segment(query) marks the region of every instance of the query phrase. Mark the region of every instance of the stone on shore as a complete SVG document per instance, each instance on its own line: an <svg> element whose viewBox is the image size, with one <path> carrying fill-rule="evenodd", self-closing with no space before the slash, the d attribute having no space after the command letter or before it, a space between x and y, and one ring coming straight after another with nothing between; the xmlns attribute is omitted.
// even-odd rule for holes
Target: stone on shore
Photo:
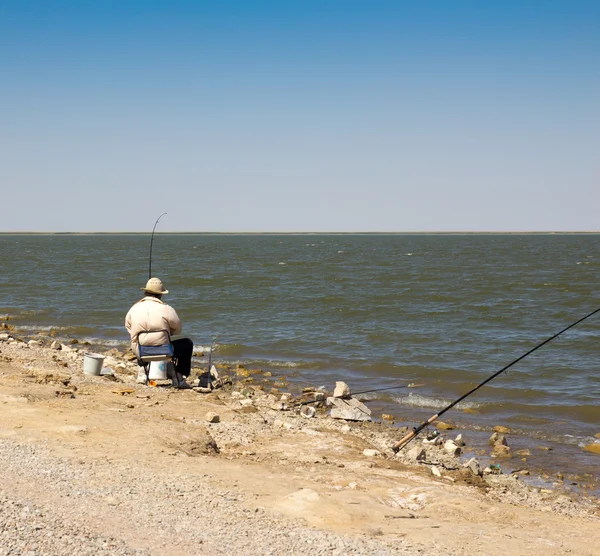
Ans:
<svg viewBox="0 0 600 556"><path fill-rule="evenodd" d="M499 432L494 432L488 441L488 445L493 446L499 445L503 445L506 446L507 444L506 438L505 438L504 434L498 433Z"/></svg>
<svg viewBox="0 0 600 556"><path fill-rule="evenodd" d="M393 415L384 413L381 417L383 421L392 422L396 419L395 418Z"/></svg>
<svg viewBox="0 0 600 556"><path fill-rule="evenodd" d="M600 455L600 443L592 443L594 444L589 444L584 447L584 450L593 453Z"/></svg>
<svg viewBox="0 0 600 556"><path fill-rule="evenodd" d="M473 457L464 464L463 467L470 470L474 475L482 475L482 471L479 462L477 458Z"/></svg>
<svg viewBox="0 0 600 556"><path fill-rule="evenodd" d="M449 454L455 457L456 457L460 456L461 452L461 447L455 444L456 443L452 440L447 440L444 445L444 451Z"/></svg>
<svg viewBox="0 0 600 556"><path fill-rule="evenodd" d="M376 457L381 455L381 452L375 449L364 449L362 454L368 457Z"/></svg>
<svg viewBox="0 0 600 556"><path fill-rule="evenodd" d="M62 350L62 345L57 341L53 341L50 346L51 349L54 350Z"/></svg>
<svg viewBox="0 0 600 556"><path fill-rule="evenodd" d="M595 438L600 439L600 433L596 433L594 436Z"/></svg>
<svg viewBox="0 0 600 556"><path fill-rule="evenodd" d="M340 381L337 381L335 387L333 397L338 398L343 398L348 397L352 394L351 393L349 386L344 382Z"/></svg>
<svg viewBox="0 0 600 556"><path fill-rule="evenodd" d="M363 403L353 398L345 400L334 397L329 397L327 400L327 406L333 406L330 412L331 419L341 419L351 421L371 421L371 410L366 407Z"/></svg>
<svg viewBox="0 0 600 556"><path fill-rule="evenodd" d="M440 470L437 466L432 466L431 469L431 473L436 477L441 478L442 476L442 474Z"/></svg>
<svg viewBox="0 0 600 556"><path fill-rule="evenodd" d="M214 412L208 412L205 417L205 420L210 423L218 423L220 422L220 418L218 414Z"/></svg>
<svg viewBox="0 0 600 556"><path fill-rule="evenodd" d="M435 427L439 430L453 430L453 426L447 423L441 421L437 421L436 423L435 421Z"/></svg>
<svg viewBox="0 0 600 556"><path fill-rule="evenodd" d="M492 453L492 457L511 457L511 450L509 446L501 444L496 444L493 448Z"/></svg>
<svg viewBox="0 0 600 556"><path fill-rule="evenodd" d="M494 432L501 434L509 434L513 431L507 427L498 425L493 428Z"/></svg>
<svg viewBox="0 0 600 556"><path fill-rule="evenodd" d="M427 456L426 449L417 446L408 451L407 457L409 460L418 462L425 461Z"/></svg>

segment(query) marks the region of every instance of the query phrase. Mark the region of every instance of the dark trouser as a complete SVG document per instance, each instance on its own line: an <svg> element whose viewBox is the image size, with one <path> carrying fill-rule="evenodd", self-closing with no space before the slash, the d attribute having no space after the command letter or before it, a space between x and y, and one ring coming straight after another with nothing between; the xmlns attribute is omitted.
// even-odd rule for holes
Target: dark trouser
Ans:
<svg viewBox="0 0 600 556"><path fill-rule="evenodd" d="M174 357L173 359L176 371L187 378L191 374L191 360L193 352L193 342L187 337L171 341L174 349Z"/></svg>

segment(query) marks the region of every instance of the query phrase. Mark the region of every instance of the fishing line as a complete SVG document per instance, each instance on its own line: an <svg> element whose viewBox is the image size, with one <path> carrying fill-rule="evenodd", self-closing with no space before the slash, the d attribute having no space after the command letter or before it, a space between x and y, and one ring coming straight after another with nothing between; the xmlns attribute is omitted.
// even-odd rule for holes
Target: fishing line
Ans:
<svg viewBox="0 0 600 556"><path fill-rule="evenodd" d="M165 212L159 216L154 225L152 232L150 245L149 266L149 280L152 276L151 268L152 264L152 249L154 233L157 225L162 216L166 215L167 213Z"/></svg>
<svg viewBox="0 0 600 556"><path fill-rule="evenodd" d="M408 388L413 388L423 386L423 384L418 384L410 383L408 384L400 385L389 387L373 389L358 392L354 393L344 396L333 396L334 398L339 399L347 399L351 397L356 396L363 394L383 391L395 389ZM315 403L323 400L310 400L296 403L293 407Z"/></svg>
<svg viewBox="0 0 600 556"><path fill-rule="evenodd" d="M442 415L480 388L511 367L562 334L600 311L600 307L596 309L537 345L495 373L465 394L450 404L441 411L428 419L415 428L403 438L393 445L392 449L396 452L403 448L425 428L436 420Z"/></svg>

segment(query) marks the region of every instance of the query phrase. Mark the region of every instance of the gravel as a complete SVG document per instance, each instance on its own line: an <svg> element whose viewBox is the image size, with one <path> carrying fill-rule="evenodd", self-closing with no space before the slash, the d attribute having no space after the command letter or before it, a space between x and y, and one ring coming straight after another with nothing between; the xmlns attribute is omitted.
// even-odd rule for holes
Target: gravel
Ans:
<svg viewBox="0 0 600 556"><path fill-rule="evenodd" d="M422 554L421 550L411 547L402 539L339 535L313 529L293 520L274 517L261 507L253 507L239 490L215 487L207 476L182 477L158 474L143 463L134 468L121 461L93 460L62 460L50 454L44 447L17 443L11 440L0 440L0 463L3 473L0 489L0 556L16 555L109 554L113 555L190 554L245 554L278 555L301 554L328 555L407 555Z"/></svg>

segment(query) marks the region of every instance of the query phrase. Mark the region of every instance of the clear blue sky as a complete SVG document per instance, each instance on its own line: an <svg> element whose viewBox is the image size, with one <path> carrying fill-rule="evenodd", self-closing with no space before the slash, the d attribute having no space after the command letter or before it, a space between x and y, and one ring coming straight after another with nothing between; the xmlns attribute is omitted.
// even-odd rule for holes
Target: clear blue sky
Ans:
<svg viewBox="0 0 600 556"><path fill-rule="evenodd" d="M431 231L600 230L600 1L493 1L247 1L56 1L0 0L0 231L150 231L157 216L166 211L159 231Z"/></svg>

